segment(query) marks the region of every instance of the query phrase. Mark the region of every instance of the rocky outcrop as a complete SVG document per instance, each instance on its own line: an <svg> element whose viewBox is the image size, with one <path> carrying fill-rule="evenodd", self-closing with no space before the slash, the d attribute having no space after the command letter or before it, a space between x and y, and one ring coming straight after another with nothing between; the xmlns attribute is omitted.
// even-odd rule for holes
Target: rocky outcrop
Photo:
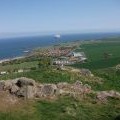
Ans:
<svg viewBox="0 0 120 120"><path fill-rule="evenodd" d="M87 85L83 85L80 81L76 81L74 84L64 83L66 82L55 84L44 84L36 83L34 80L22 77L23 78L18 78L13 80L1 81L0 82L0 91L9 91L10 94L18 97L28 98L26 99L38 98L53 97L59 95L71 94L78 95L89 93L91 91L91 87L90 86L86 84Z"/></svg>
<svg viewBox="0 0 120 120"><path fill-rule="evenodd" d="M116 67L116 70L120 70L120 65L119 63Z"/></svg>
<svg viewBox="0 0 120 120"><path fill-rule="evenodd" d="M103 101L108 101L106 100L110 97L116 98L120 98L120 93L112 90L110 91L100 91L98 92L92 91L91 86L87 85L89 84L84 84L80 81L76 81L75 83L71 84L66 82L62 82L57 84L46 84L36 83L34 80L23 77L20 78L19 78L12 80L0 81L0 92L4 93L5 92L9 93L10 96L14 96L18 98L32 99L39 98L52 98L56 97L60 95L69 95L75 97L81 97L85 95L93 92L95 93L98 100Z"/></svg>
<svg viewBox="0 0 120 120"><path fill-rule="evenodd" d="M120 99L120 93L112 90L110 91L103 91L97 92L97 96L98 100L101 100L99 101L103 102L107 101L108 98L116 98Z"/></svg>

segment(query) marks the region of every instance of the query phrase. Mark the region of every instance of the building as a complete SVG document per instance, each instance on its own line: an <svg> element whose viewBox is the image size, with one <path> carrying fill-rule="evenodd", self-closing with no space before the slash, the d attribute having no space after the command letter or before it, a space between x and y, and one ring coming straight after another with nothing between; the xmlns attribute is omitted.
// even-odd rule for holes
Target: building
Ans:
<svg viewBox="0 0 120 120"><path fill-rule="evenodd" d="M0 75L4 75L7 74L7 71L2 71L1 70Z"/></svg>
<svg viewBox="0 0 120 120"><path fill-rule="evenodd" d="M85 53L83 52L71 52L67 55L70 57L81 57L85 56Z"/></svg>
<svg viewBox="0 0 120 120"><path fill-rule="evenodd" d="M19 73L21 73L25 71L23 69L19 69L18 72Z"/></svg>
<svg viewBox="0 0 120 120"><path fill-rule="evenodd" d="M69 65L74 63L67 60L54 60L53 63L55 65Z"/></svg>
<svg viewBox="0 0 120 120"><path fill-rule="evenodd" d="M69 56L71 61L81 62L85 62L83 61L87 60L86 56L84 52L72 52L67 55Z"/></svg>

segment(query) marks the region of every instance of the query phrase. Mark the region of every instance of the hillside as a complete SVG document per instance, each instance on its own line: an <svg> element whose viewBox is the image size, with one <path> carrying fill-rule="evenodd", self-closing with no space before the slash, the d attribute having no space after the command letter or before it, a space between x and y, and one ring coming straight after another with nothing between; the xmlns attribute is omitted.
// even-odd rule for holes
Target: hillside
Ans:
<svg viewBox="0 0 120 120"><path fill-rule="evenodd" d="M9 63L0 64L0 71L7 71L9 72L0 76L0 87L4 83L3 92L1 88L0 95L1 99L0 100L0 120L43 120L120 120L120 101L119 97L120 89L120 69L115 67L120 63L120 53L119 55L120 47L120 41L112 39L106 41L104 40L92 41L88 41L80 43L74 51L79 52L84 51L88 59L84 64L79 62L69 66L68 65L61 68L55 65L54 66L50 64L51 58L47 57L42 57L38 56L35 58L25 58L25 59L8 62ZM22 85L24 86L17 86L17 92L13 93L11 92L11 82L15 80L15 81L19 79L24 79L24 77L31 79L35 82L35 89L37 84L38 86L43 85L53 85L58 87L58 84L67 85L67 87L62 87L62 91L65 91L65 94L54 95L45 97L26 99L25 94L21 94L24 96L15 96L20 94L21 88L24 92L26 89L26 81ZM90 92L83 94L78 90L86 90L85 86L89 86ZM19 85L14 82L12 85ZM83 86L78 86L82 83ZM77 85L77 88L74 86ZM74 95L71 93L75 93Z"/></svg>

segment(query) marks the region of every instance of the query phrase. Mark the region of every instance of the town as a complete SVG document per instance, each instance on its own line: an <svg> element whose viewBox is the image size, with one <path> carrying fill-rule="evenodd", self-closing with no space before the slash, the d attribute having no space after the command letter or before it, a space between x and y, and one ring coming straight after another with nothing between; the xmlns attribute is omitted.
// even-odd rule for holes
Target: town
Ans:
<svg viewBox="0 0 120 120"><path fill-rule="evenodd" d="M30 60L32 57L37 58L35 57L40 58L46 58L48 57L52 59L51 63L52 65L62 67L66 65L71 65L77 63L81 63L81 64L86 62L87 60L87 58L84 52L83 51L79 52L75 52L75 51L77 47L78 46L72 45L67 45L65 46L59 46L50 48L35 50L33 53L33 51L29 54L24 57L18 57L10 59L1 60L0 63L0 64L4 64L8 63L8 64L12 62L12 61L16 61L29 58ZM29 71L31 70L30 66L29 68L16 68L15 70L11 71L15 73L20 73ZM10 73L8 69L8 71L0 69L0 75L3 75L11 73L11 72Z"/></svg>

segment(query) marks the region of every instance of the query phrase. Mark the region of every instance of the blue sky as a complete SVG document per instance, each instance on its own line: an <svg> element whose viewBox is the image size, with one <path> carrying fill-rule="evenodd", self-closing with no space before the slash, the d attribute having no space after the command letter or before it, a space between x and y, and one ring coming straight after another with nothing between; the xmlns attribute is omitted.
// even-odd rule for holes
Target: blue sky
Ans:
<svg viewBox="0 0 120 120"><path fill-rule="evenodd" d="M120 0L0 0L0 34L4 35L5 34L9 34L13 33L17 34L34 33L40 33L61 32L99 32L120 31Z"/></svg>

